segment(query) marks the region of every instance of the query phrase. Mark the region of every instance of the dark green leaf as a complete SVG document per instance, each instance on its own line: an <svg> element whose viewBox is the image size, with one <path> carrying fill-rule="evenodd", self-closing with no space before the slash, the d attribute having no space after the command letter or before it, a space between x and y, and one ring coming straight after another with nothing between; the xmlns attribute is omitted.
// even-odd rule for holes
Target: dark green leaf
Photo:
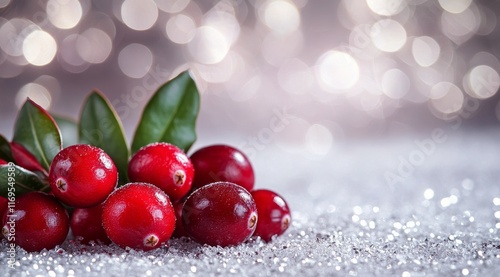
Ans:
<svg viewBox="0 0 500 277"><path fill-rule="evenodd" d="M136 152L141 147L154 142L167 142L175 145L187 152L196 139L195 125L199 110L200 102L200 97L194 80L190 77L189 72L185 71L159 88L149 101L145 108L133 139L132 148L132 152Z"/></svg>
<svg viewBox="0 0 500 277"><path fill-rule="evenodd" d="M62 135L63 147L65 147L79 143L78 142L78 125L76 121L64 117L52 115L55 120L60 130Z"/></svg>
<svg viewBox="0 0 500 277"><path fill-rule="evenodd" d="M36 174L12 163L0 166L0 195L4 197L10 197L9 190L13 195L18 196L31 191L43 191L49 188L48 184L44 183Z"/></svg>
<svg viewBox="0 0 500 277"><path fill-rule="evenodd" d="M115 111L105 96L95 91L90 94L85 103L80 118L79 131L80 143L90 144L98 147L104 150L113 160L119 171L119 178L121 185L127 182L127 165L129 156L129 152L124 134L122 125Z"/></svg>
<svg viewBox="0 0 500 277"><path fill-rule="evenodd" d="M10 144L9 142L4 136L0 135L0 159L4 160L5 161L10 162L14 161L13 157L12 156Z"/></svg>
<svg viewBox="0 0 500 277"><path fill-rule="evenodd" d="M13 141L22 145L27 150L34 155L38 162L48 171L51 162L54 157L61 149L62 145L61 134L52 116L45 110L29 98L22 107L15 124Z"/></svg>

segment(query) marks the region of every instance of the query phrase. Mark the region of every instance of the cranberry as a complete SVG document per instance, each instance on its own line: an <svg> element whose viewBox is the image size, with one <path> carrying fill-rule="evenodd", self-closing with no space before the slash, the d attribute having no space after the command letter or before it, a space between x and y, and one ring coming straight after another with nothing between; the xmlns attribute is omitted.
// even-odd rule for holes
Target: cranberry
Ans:
<svg viewBox="0 0 500 277"><path fill-rule="evenodd" d="M41 192L29 192L16 198L15 203L15 210L9 211L4 215L2 232L7 240L18 245L29 252L40 251L44 249L51 249L63 243L69 231L69 217L67 212L63 206L58 202L56 198Z"/></svg>
<svg viewBox="0 0 500 277"><path fill-rule="evenodd" d="M128 166L128 175L131 182L144 182L153 184L160 188L169 196L172 201L176 201L181 199L190 191L194 173L192 163L183 151L174 145L162 142L158 142L147 145L138 150L131 159Z"/></svg>
<svg viewBox="0 0 500 277"><path fill-rule="evenodd" d="M0 166L2 165L6 165L9 163L7 161L0 159Z"/></svg>
<svg viewBox="0 0 500 277"><path fill-rule="evenodd" d="M185 230L182 221L182 211L184 203L184 201L179 201L174 203L173 202L174 211L175 209L176 221L176 226L173 234L172 237L178 238L183 237L187 237L188 235Z"/></svg>
<svg viewBox="0 0 500 277"><path fill-rule="evenodd" d="M145 251L157 248L164 244L171 236L175 227L175 213L168 196L160 189L152 184L144 183L129 183L119 188L112 193L104 203L102 218L102 223L107 235L111 240L122 248L128 247Z"/></svg>
<svg viewBox="0 0 500 277"><path fill-rule="evenodd" d="M1 196L0 197L0 219L2 219L4 215L8 208L9 199L5 197ZM12 197L11 200L13 199Z"/></svg>
<svg viewBox="0 0 500 277"><path fill-rule="evenodd" d="M253 190L254 184L254 172L248 158L239 150L230 146L224 145L212 145L200 149L193 153L190 158L195 169L195 177L193 183L193 190L214 182L223 181L231 182L239 185L249 191Z"/></svg>
<svg viewBox="0 0 500 277"><path fill-rule="evenodd" d="M39 171L45 173L43 174L47 174L46 170L43 167L37 160L33 154L32 154L25 148L20 144L13 142L10 143L11 147L11 151L12 155L17 165L31 171Z"/></svg>
<svg viewBox="0 0 500 277"><path fill-rule="evenodd" d="M0 216L1 218L6 210L7 210L8 206L8 198L1 196L0 197Z"/></svg>
<svg viewBox="0 0 500 277"><path fill-rule="evenodd" d="M8 199L4 197L0 196L0 219L3 219L6 212L8 208ZM2 236L1 235L0 240L3 240L4 238L4 236ZM7 233L7 230L6 231Z"/></svg>
<svg viewBox="0 0 500 277"><path fill-rule="evenodd" d="M70 226L74 237L84 244L89 244L91 241L98 242L105 244L110 244L111 242L107 235L102 226L102 214L103 206L104 205L100 204L95 206L87 208L75 208L72 214Z"/></svg>
<svg viewBox="0 0 500 277"><path fill-rule="evenodd" d="M237 245L247 240L253 233L256 227L258 217L255 203L250 193L242 187L233 183L227 182L217 182L202 187L193 192L187 199L182 210L182 217L185 230L193 239L202 244L225 246L233 245Z"/></svg>
<svg viewBox="0 0 500 277"><path fill-rule="evenodd" d="M255 190L251 192L256 204L259 217L256 229L253 236L260 236L264 241L268 242L272 240L273 236L278 236L284 233L290 225L291 221L290 209L283 197L270 190L262 189L258 190Z"/></svg>
<svg viewBox="0 0 500 277"><path fill-rule="evenodd" d="M0 196L0 219L3 219L4 215L6 212L8 208L8 199L2 196ZM4 236L0 237L0 240L4 238L2 237Z"/></svg>
<svg viewBox="0 0 500 277"><path fill-rule="evenodd" d="M118 179L118 172L116 167L111 158L100 148L89 145L80 144L70 146L60 151L54 158L51 165L49 173L49 183L53 193L61 202L70 206L79 208L94 206L103 202L116 186Z"/></svg>

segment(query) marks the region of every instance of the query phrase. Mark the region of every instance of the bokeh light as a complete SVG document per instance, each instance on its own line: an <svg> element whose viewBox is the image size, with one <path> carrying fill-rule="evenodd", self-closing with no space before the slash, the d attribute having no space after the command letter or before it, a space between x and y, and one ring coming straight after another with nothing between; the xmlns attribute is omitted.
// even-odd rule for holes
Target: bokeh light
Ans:
<svg viewBox="0 0 500 277"><path fill-rule="evenodd" d="M231 5L223 4L226 3L222 1L211 9L210 11L206 13L203 19L203 25L209 26L214 28L220 31L220 33L224 35L226 39L231 45L238 39L240 31L240 26L238 21L235 16L235 11Z"/></svg>
<svg viewBox="0 0 500 277"><path fill-rule="evenodd" d="M379 15L386 16L390 16L395 15L402 11L405 7L406 5L406 1L400 0L367 0L368 7L375 13Z"/></svg>
<svg viewBox="0 0 500 277"><path fill-rule="evenodd" d="M443 12L441 18L441 24L442 32L450 39L456 43L460 44L468 40L479 28L480 24L480 20L472 9L467 9L460 13L453 13Z"/></svg>
<svg viewBox="0 0 500 277"><path fill-rule="evenodd" d="M4 8L4 7L8 6L11 1L12 0L0 0L0 8Z"/></svg>
<svg viewBox="0 0 500 277"><path fill-rule="evenodd" d="M190 0L155 0L156 4L157 4L158 8L165 12L172 13L176 13L180 12L186 8L190 2Z"/></svg>
<svg viewBox="0 0 500 277"><path fill-rule="evenodd" d="M343 90L353 87L358 82L360 75L360 70L357 62L352 56L346 53L334 50L324 53L318 60L316 66L316 76L321 86L328 91Z"/></svg>
<svg viewBox="0 0 500 277"><path fill-rule="evenodd" d="M104 31L113 41L116 37L117 29L115 21L109 15L102 12L97 12L89 12L85 17L85 21L81 24L78 25L81 31L90 28L95 28Z"/></svg>
<svg viewBox="0 0 500 277"><path fill-rule="evenodd" d="M202 26L197 29L195 36L188 44L190 53L196 61L206 64L213 64L221 61L227 54L230 48L230 43L224 35L220 31L213 27L209 26Z"/></svg>
<svg viewBox="0 0 500 277"><path fill-rule="evenodd" d="M57 49L57 45L55 40L49 33L40 30L36 30L32 32L24 39L22 48L23 50L23 54L27 61L33 65L38 66L43 66L51 62L55 56Z"/></svg>
<svg viewBox="0 0 500 277"><path fill-rule="evenodd" d="M82 6L78 0L48 0L47 3L47 14L48 18L52 24L58 28L63 29L70 29L76 26L80 20L83 14Z"/></svg>
<svg viewBox="0 0 500 277"><path fill-rule="evenodd" d="M395 68L387 71L383 74L382 81L382 90L384 94L391 98L396 99L400 99L404 97L409 91L411 86L409 77L402 71L399 69Z"/></svg>
<svg viewBox="0 0 500 277"><path fill-rule="evenodd" d="M78 52L77 47L77 41L80 35L76 34L71 34L63 39L59 52L61 56L62 66L70 72L75 73L79 73L83 71L89 67L89 63L82 58Z"/></svg>
<svg viewBox="0 0 500 277"><path fill-rule="evenodd" d="M289 145L304 147L307 154L321 156L325 149L312 147L315 136L334 136L331 125L324 122L336 122L345 133L358 134L389 131L395 123L401 129L410 130L431 124L470 113L472 117L496 119L500 103L500 67L498 45L498 9L500 5L497 1L451 0L412 0L318 1L296 0L219 1L181 0L121 0L105 1L71 0L20 1L0 0L0 72L1 92L17 98L21 87L31 84L22 91L50 91L51 104L82 98L67 96L69 91L78 95L90 87L102 87L116 105L124 104L128 92L141 90L151 94L154 87L183 70L190 69L202 95L217 113L230 117L234 128L254 117L256 109L259 115L241 130L250 134L259 132L269 119L264 116L276 107L292 106L300 124L287 126L293 130L274 135L275 142L291 152L284 139L292 140ZM131 109L124 118L125 126L139 116L138 111ZM480 111L469 112L469 101L476 101ZM76 110L67 106L49 105L64 112ZM10 114L17 105L11 104L0 109ZM131 106L140 107L145 99L141 98Z"/></svg>
<svg viewBox="0 0 500 277"><path fill-rule="evenodd" d="M430 95L431 100L430 103L432 108L433 108L445 118L448 116L454 115L462 109L464 102L464 96L461 90L455 85L451 83L447 82L440 82L432 87Z"/></svg>
<svg viewBox="0 0 500 277"><path fill-rule="evenodd" d="M89 28L76 38L76 47L77 51L81 58L87 62L96 64L104 62L110 54L112 50L112 41L110 37L105 32L100 29L94 28Z"/></svg>
<svg viewBox="0 0 500 277"><path fill-rule="evenodd" d="M156 22L158 18L158 8L155 2L151 0L126 0L122 3L121 10L121 17L124 23L130 28L134 30L141 31L146 30L152 27Z"/></svg>
<svg viewBox="0 0 500 277"><path fill-rule="evenodd" d="M120 68L124 74L132 78L142 78L147 74L151 67L153 63L153 55L151 51L147 46L141 44L133 43L123 48L120 52L118 56L118 63Z"/></svg>
<svg viewBox="0 0 500 277"><path fill-rule="evenodd" d="M51 105L52 101L51 95L47 89L43 86L39 84L35 83L28 83L20 88L16 96L15 103L19 109L25 102L29 98L36 102L38 104L45 109L49 109Z"/></svg>
<svg viewBox="0 0 500 277"><path fill-rule="evenodd" d="M233 51L230 51L223 60L215 64L208 65L196 63L197 64L193 64L194 68L199 74L201 78L210 83L219 83L223 84L229 81L235 73L243 69L244 65L244 61L242 57L237 53Z"/></svg>
<svg viewBox="0 0 500 277"><path fill-rule="evenodd" d="M465 76L464 83L464 87L469 95L476 98L481 99L486 99L491 97L496 94L500 86L500 77L497 71L493 68L489 66L485 65L480 65L471 69L469 73Z"/></svg>
<svg viewBox="0 0 500 277"><path fill-rule="evenodd" d="M60 85L60 81L54 77L49 75L42 75L38 77L31 83L34 83L42 86L47 89L50 95L50 98L52 102L60 95L61 89Z"/></svg>
<svg viewBox="0 0 500 277"><path fill-rule="evenodd" d="M21 18L12 18L14 19L4 21L0 28L0 47L7 55L12 56L19 56L23 55L23 42L27 35L28 35L33 31L39 29L34 23L28 20Z"/></svg>
<svg viewBox="0 0 500 277"><path fill-rule="evenodd" d="M190 16L182 14L177 14L169 19L166 25L166 33L169 39L174 42L180 44L186 44L192 40L196 33L196 24L194 20Z"/></svg>
<svg viewBox="0 0 500 277"><path fill-rule="evenodd" d="M387 52L395 52L399 50L406 43L407 37L406 31L404 27L398 22L392 19L383 19L378 21L372 25L370 34L372 41L376 48L382 51Z"/></svg>
<svg viewBox="0 0 500 277"><path fill-rule="evenodd" d="M473 0L439 0L439 3L442 8L446 11L450 13L454 13L456 14L461 13L467 9L471 4Z"/></svg>
<svg viewBox="0 0 500 277"><path fill-rule="evenodd" d="M412 50L413 56L415 60L420 66L425 67L430 66L436 62L440 56L441 49L438 43L432 38L427 36L418 37L414 38L412 45Z"/></svg>
<svg viewBox="0 0 500 277"><path fill-rule="evenodd" d="M279 35L286 35L291 33L298 29L300 25L300 14L296 6L291 1L281 0L271 0L262 6L263 11L262 14L262 19L266 25L268 27L275 33Z"/></svg>

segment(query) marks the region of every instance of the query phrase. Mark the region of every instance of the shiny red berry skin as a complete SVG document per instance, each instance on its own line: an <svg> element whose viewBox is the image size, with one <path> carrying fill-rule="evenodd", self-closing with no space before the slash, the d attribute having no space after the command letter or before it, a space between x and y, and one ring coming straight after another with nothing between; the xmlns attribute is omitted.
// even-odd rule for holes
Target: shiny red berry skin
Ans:
<svg viewBox="0 0 500 277"><path fill-rule="evenodd" d="M0 159L0 166L2 165L6 165L9 163L7 161Z"/></svg>
<svg viewBox="0 0 500 277"><path fill-rule="evenodd" d="M128 165L128 176L131 182L144 182L153 184L163 190L169 196L172 201L176 201L181 199L190 191L194 174L194 170L191 162L185 153L180 149L174 145L162 142L158 142L147 145L138 150L131 159Z"/></svg>
<svg viewBox="0 0 500 277"><path fill-rule="evenodd" d="M214 246L218 245L223 247L227 246L240 244L247 240L253 234L257 224L258 219L256 207L255 203L250 193L242 187L233 183L227 182L216 182L202 187L193 192L187 199L183 206L182 217L184 228L188 235L196 241L200 243Z"/></svg>
<svg viewBox="0 0 500 277"><path fill-rule="evenodd" d="M291 223L291 214L287 203L284 198L271 190L259 189L251 192L256 204L259 217L256 229L253 235L261 237L264 241L268 242L271 241L274 236L278 236L282 234L287 230Z"/></svg>
<svg viewBox="0 0 500 277"><path fill-rule="evenodd" d="M175 203L173 203L174 211L175 209L176 221L176 226L173 234L172 237L177 238L184 237L188 237L188 235L185 230L182 221L182 211L184 203L184 201L179 201Z"/></svg>
<svg viewBox="0 0 500 277"><path fill-rule="evenodd" d="M118 171L112 159L100 148L84 144L70 146L60 151L54 158L51 165L49 173L49 182L52 192L60 201L69 206L80 208L94 206L103 202L114 189L118 180Z"/></svg>
<svg viewBox="0 0 500 277"><path fill-rule="evenodd" d="M226 145L212 145L200 149L193 153L190 158L195 170L195 176L192 191L203 186L214 182L223 181L231 182L239 185L249 191L253 189L255 180L253 168L248 158L239 150L233 147Z"/></svg>
<svg viewBox="0 0 500 277"><path fill-rule="evenodd" d="M66 209L59 203L55 197L39 192L29 192L16 198L13 212L7 211L4 216L2 232L7 241L14 243L29 252L33 252L40 251L44 249L51 249L64 242L69 231L70 220Z"/></svg>
<svg viewBox="0 0 500 277"><path fill-rule="evenodd" d="M78 240L83 244L88 244L92 241L96 243L110 244L111 242L102 226L102 216L103 206L104 205L100 204L95 206L86 208L75 208L71 216L71 220L70 225L74 238Z"/></svg>
<svg viewBox="0 0 500 277"><path fill-rule="evenodd" d="M170 238L174 230L176 220L174 210L169 198L162 190L152 184L144 183L129 183L119 188L112 193L104 203L102 218L102 222L105 232L112 241L123 248L129 247L134 249L148 251L159 247L165 244Z"/></svg>

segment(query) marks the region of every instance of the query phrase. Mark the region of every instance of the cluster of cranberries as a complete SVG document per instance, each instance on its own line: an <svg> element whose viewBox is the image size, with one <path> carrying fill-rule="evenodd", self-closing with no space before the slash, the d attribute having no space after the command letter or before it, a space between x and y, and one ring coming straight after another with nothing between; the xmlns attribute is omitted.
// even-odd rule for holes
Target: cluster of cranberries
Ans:
<svg viewBox="0 0 500 277"><path fill-rule="evenodd" d="M131 182L118 188L118 171L111 158L100 148L83 144L70 146L60 151L53 160L48 175L51 190L49 194L38 192L29 192L15 199L15 209L4 211L2 232L6 235L12 233L11 227L15 226L15 243L28 251L39 251L45 248L50 249L64 242L70 229L75 237L83 243L97 242L105 244L114 243L123 248L128 247L146 251L165 245L170 238L187 236L202 244L223 246L236 245L244 242L252 236L259 236L266 242L286 231L291 222L290 211L284 199L273 191L263 189L254 190L254 172L248 159L241 151L226 145L214 145L200 149L189 157L179 148L171 144L159 142L145 146L135 153L128 164L128 176ZM70 217L67 207L73 207Z"/></svg>

